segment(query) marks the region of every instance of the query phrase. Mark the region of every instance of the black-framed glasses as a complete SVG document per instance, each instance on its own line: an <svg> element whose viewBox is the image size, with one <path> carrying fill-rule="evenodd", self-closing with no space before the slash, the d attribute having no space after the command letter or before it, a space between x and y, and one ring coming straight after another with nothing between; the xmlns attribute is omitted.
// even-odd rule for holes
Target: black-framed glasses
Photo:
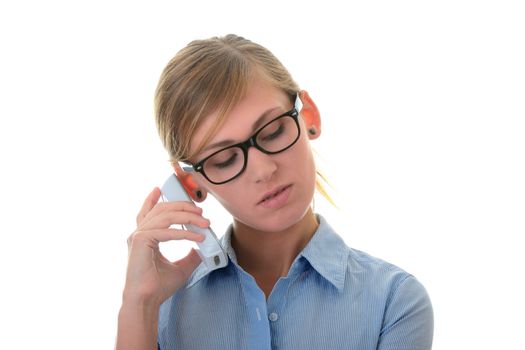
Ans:
<svg viewBox="0 0 525 350"><path fill-rule="evenodd" d="M294 106L292 109L280 115L268 122L260 128L247 140L224 148L215 152L194 164L187 163L189 167L183 166L184 171L193 171L201 173L207 180L216 185L223 184L236 178L242 174L246 168L248 159L248 151L251 146L266 154L276 154L285 151L294 145L300 137L300 127L298 119L299 113L302 107L301 101L297 95Z"/></svg>

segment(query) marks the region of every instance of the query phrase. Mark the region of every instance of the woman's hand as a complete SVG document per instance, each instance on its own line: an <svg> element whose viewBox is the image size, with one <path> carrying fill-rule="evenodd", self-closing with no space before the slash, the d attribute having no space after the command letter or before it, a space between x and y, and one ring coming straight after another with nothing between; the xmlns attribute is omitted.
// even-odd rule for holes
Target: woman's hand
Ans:
<svg viewBox="0 0 525 350"><path fill-rule="evenodd" d="M157 337L158 315L160 304L169 297L186 282L191 274L201 261L199 256L194 249L184 259L171 263L160 252L158 243L173 240L180 240L184 239L198 242L204 239L203 235L183 230L169 228L173 224L193 224L204 228L209 226L209 221L201 216L202 210L190 202L176 202L158 203L161 191L156 187L146 199L137 217L137 228L128 239L128 264L122 304L119 315L116 345L117 350L157 349Z"/></svg>
<svg viewBox="0 0 525 350"><path fill-rule="evenodd" d="M147 197L137 217L137 228L128 239L128 263L124 295L124 301L137 301L148 304L158 306L184 284L201 261L197 252L192 249L188 255L180 260L171 262L162 255L159 249L159 242L184 239L197 242L201 242L205 237L201 234L179 229L169 228L174 224L192 224L204 228L209 226L209 221L201 216L202 210L193 203L184 201L178 202L158 202L161 193L157 186Z"/></svg>

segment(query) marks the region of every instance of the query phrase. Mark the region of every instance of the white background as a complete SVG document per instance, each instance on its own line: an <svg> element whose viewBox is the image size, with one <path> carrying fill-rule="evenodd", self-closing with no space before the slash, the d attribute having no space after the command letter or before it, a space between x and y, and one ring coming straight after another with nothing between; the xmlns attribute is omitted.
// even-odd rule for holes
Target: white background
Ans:
<svg viewBox="0 0 525 350"><path fill-rule="evenodd" d="M414 274L428 289L435 311L434 349L516 349L523 345L524 284L522 240L525 230L525 127L525 13L520 1L386 1L348 2L345 6L327 1L201 2L13 1L0 4L0 203L0 349L105 349L113 347L127 256L126 237L133 231L135 217L146 195L171 171L154 126L152 96L160 73L169 59L190 40L233 32L267 46L289 69L302 88L308 90L323 114L323 135L314 144L322 159L320 165L336 188L332 193L342 210L332 209L319 198L315 207L329 219L349 245L389 261ZM229 217L212 202L204 207L216 232L222 234Z"/></svg>

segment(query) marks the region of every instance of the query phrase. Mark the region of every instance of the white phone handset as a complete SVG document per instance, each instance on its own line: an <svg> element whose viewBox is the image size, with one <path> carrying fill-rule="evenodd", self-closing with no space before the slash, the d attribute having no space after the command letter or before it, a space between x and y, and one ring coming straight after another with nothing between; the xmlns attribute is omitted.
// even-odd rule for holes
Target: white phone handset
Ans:
<svg viewBox="0 0 525 350"><path fill-rule="evenodd" d="M215 234L210 228L201 228L195 225L188 224L183 225L184 229L205 235L205 239L201 242L197 244L199 248L198 252L206 268L210 271L226 266L228 262L228 259L226 254ZM165 182L161 189L161 197L163 201L187 201L191 202L192 200L184 188L175 174L172 174Z"/></svg>

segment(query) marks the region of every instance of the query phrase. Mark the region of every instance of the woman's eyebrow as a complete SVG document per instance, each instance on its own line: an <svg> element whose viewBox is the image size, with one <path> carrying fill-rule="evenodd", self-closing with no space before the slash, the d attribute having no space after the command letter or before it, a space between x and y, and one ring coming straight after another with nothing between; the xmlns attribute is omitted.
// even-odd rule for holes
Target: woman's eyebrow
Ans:
<svg viewBox="0 0 525 350"><path fill-rule="evenodd" d="M280 107L274 107L265 111L255 122L252 126L252 132L254 132L258 130L263 124L266 121L267 117L272 115L276 110L280 109Z"/></svg>
<svg viewBox="0 0 525 350"><path fill-rule="evenodd" d="M254 123L253 122L252 128L252 132L253 132L257 131L260 126L267 120L268 116L272 115L275 111L280 109L282 108L278 106L269 109L262 113ZM233 144L237 142L237 141L229 139L225 140L213 143L203 148L202 152L203 152L216 148L222 147L226 147Z"/></svg>

